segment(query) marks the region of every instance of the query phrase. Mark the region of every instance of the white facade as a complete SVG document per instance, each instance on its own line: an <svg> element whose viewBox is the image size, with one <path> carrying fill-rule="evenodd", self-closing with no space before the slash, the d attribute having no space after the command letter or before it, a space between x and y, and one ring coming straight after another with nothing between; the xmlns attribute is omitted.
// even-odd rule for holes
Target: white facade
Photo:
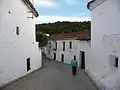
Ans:
<svg viewBox="0 0 120 90"><path fill-rule="evenodd" d="M53 59L54 59L55 55L54 57L54 52L56 55L55 61L56 60L60 62L62 62L62 56L61 56L63 53L64 57L63 63L71 64L71 60L75 58L74 57L75 55L77 62L78 60L78 66L82 67L81 66L81 51L85 52L85 65L87 69L87 63L88 63L87 61L88 57L87 57L89 49L90 49L90 41L85 41L70 39L66 40L61 40L49 41L48 46L47 46L45 51L46 51L45 53L48 58ZM65 42L65 49L63 52L63 42ZM72 42L72 44L71 47L72 47L70 50L70 42ZM57 44L57 50L56 47L56 42Z"/></svg>
<svg viewBox="0 0 120 90"><path fill-rule="evenodd" d="M120 36L120 27L119 23L120 19L120 0L93 0L93 2L89 3L89 9L91 10L92 14L92 19L91 42L91 52L89 62L92 62L90 63L89 63L88 72L90 72L89 74L91 75L93 79L95 79L100 88L102 88L102 90L120 90L120 60L117 61L117 59L120 59L120 42L119 44Z"/></svg>
<svg viewBox="0 0 120 90"><path fill-rule="evenodd" d="M30 11L27 6L26 6L22 0L0 0L0 85L2 85L12 81L33 71L41 67L41 50L39 50L38 45L38 44L35 39L35 19L29 18L28 11ZM30 69L27 73L27 58L30 58L30 63L31 71ZM16 34L19 33L19 35Z"/></svg>

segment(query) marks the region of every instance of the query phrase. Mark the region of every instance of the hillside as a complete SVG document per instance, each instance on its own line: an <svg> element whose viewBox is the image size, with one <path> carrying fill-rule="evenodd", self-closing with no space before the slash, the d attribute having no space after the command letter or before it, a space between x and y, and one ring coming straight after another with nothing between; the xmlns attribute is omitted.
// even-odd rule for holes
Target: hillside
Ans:
<svg viewBox="0 0 120 90"><path fill-rule="evenodd" d="M41 32L51 34L65 33L74 32L76 31L88 29L89 31L91 28L91 22L89 21L85 21L83 22L62 22L48 23L40 24L36 25L36 30L37 32Z"/></svg>

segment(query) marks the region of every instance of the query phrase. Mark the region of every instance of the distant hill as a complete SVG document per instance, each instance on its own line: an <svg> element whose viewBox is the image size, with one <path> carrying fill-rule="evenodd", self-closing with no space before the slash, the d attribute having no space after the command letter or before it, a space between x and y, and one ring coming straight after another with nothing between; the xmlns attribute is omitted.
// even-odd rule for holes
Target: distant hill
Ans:
<svg viewBox="0 0 120 90"><path fill-rule="evenodd" d="M91 28L91 22L90 21L78 22L68 22L64 21L62 22L48 23L40 24L36 25L36 30L37 32L41 32L51 34L66 33L75 32L76 31L89 29L88 30L92 29Z"/></svg>

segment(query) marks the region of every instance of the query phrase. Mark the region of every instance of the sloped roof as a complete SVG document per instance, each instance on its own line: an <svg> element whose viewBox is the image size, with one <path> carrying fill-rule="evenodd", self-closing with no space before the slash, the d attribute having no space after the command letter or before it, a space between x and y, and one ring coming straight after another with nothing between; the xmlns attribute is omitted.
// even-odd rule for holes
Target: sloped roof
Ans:
<svg viewBox="0 0 120 90"><path fill-rule="evenodd" d="M56 34L50 35L50 38L55 39L71 39L84 40L90 40L91 38L90 30L80 30L80 31L69 33Z"/></svg>
<svg viewBox="0 0 120 90"><path fill-rule="evenodd" d="M22 0L25 4L30 10L36 18L37 17L40 15L38 13L31 2L28 0Z"/></svg>

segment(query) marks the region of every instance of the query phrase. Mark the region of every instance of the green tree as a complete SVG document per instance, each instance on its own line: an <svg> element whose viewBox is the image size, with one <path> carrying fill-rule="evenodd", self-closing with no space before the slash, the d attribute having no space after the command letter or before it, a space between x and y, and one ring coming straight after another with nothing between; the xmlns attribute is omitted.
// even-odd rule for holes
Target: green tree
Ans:
<svg viewBox="0 0 120 90"><path fill-rule="evenodd" d="M41 48L47 45L48 41L48 37L42 33L38 32L36 34L36 41L39 42L39 47Z"/></svg>
<svg viewBox="0 0 120 90"><path fill-rule="evenodd" d="M37 32L41 32L51 34L53 34L64 33L62 32L66 33L73 32L86 29L90 30L91 28L91 22L90 21L78 22L70 22L65 21L61 22L49 23L40 24L36 25L36 28Z"/></svg>

